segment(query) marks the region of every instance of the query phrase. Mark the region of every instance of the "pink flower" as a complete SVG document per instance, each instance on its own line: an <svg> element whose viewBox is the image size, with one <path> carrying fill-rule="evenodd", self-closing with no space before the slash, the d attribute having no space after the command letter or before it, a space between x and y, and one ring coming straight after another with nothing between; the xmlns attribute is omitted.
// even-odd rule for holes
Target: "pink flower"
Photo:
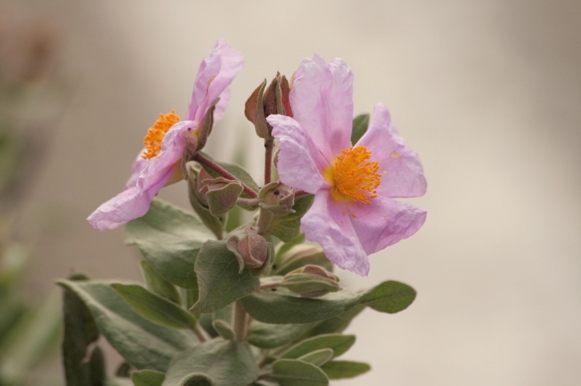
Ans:
<svg viewBox="0 0 581 386"><path fill-rule="evenodd" d="M241 53L229 47L224 41L220 40L201 64L195 80L193 92L186 120L180 121L173 111L169 114L160 116L160 118L150 130L145 139L146 148L139 154L131 170L131 175L123 192L103 204L86 219L94 228L102 231L115 228L147 213L152 200L161 188L183 178L180 164L186 145L186 134L195 135L198 127L216 99L220 98L214 112L214 121L221 119L229 99L229 85L243 66L244 60Z"/></svg>
<svg viewBox="0 0 581 386"><path fill-rule="evenodd" d="M414 234L424 224L426 212L407 203L396 201L393 197L416 197L425 194L427 185L418 156L408 148L391 123L390 114L384 105L377 104L367 132L352 148L350 141L353 115L352 88L353 74L343 59L336 59L327 64L318 55L311 59L305 59L295 73L290 98L294 118L273 114L266 119L274 129L272 133L279 141L278 170L282 183L315 195L313 204L300 223L307 240L318 242L332 262L342 268L364 276L369 273L369 261L367 256Z"/></svg>

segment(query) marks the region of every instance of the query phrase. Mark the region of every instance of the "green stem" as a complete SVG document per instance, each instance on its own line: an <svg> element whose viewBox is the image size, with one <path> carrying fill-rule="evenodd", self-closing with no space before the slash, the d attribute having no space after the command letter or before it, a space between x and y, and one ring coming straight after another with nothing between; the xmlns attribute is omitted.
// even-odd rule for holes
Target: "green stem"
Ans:
<svg viewBox="0 0 581 386"><path fill-rule="evenodd" d="M210 339L206 332L200 327L198 323L195 323L191 328L191 329L199 340L201 342L205 342L209 340Z"/></svg>
<svg viewBox="0 0 581 386"><path fill-rule="evenodd" d="M247 323L247 314L240 301L236 301L234 308L234 318L233 327L237 341L243 341L246 339L247 329L248 324Z"/></svg>
<svg viewBox="0 0 581 386"><path fill-rule="evenodd" d="M258 193L249 187L232 174L222 167L205 156L198 152L191 158L196 161L202 165L207 167L219 174L221 176L227 179L237 181L242 185L244 193L245 193L251 198L258 198Z"/></svg>

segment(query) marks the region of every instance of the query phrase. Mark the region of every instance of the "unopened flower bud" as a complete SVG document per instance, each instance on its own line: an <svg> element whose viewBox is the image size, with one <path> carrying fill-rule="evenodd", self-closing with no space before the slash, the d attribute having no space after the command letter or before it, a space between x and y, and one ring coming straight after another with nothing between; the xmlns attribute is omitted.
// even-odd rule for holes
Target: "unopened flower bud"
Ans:
<svg viewBox="0 0 581 386"><path fill-rule="evenodd" d="M293 213L294 197L294 190L288 186L283 184L279 181L266 184L259 192L260 203L259 206L277 216L283 216L287 214Z"/></svg>
<svg viewBox="0 0 581 386"><path fill-rule="evenodd" d="M292 247L283 253L278 255L275 260L274 273L278 275L283 275L303 266L311 264L321 266L329 270L332 270L332 263L327 258L319 245L311 244L299 244Z"/></svg>
<svg viewBox="0 0 581 386"><path fill-rule="evenodd" d="M272 254L272 249L270 245L263 236L258 234L256 228L252 227L246 227L235 231L234 231L227 240L227 246L229 250L235 254L238 259L240 266L240 271L247 267L250 270L256 270L262 268L269 261Z"/></svg>
<svg viewBox="0 0 581 386"><path fill-rule="evenodd" d="M200 188L205 180L213 178L198 163L194 162L188 162L186 165L186 174L188 183L189 197L191 205L194 210L205 225L216 235L218 239L222 239L223 230L226 217L223 215L214 215L210 210L208 206L208 201L205 195L200 193Z"/></svg>
<svg viewBox="0 0 581 386"><path fill-rule="evenodd" d="M308 297L310 298L323 296L330 292L335 292L341 289L338 284L339 278L318 265L307 265L303 267L291 272L285 276L279 285L299 294L303 297Z"/></svg>
<svg viewBox="0 0 581 386"><path fill-rule="evenodd" d="M266 117L272 114L279 114L293 117L289 98L290 88L289 83L285 76L281 76L277 71L277 75L266 89L266 80L261 83L248 99L245 106L245 117L255 125L255 129L258 136L266 140L270 140L272 128L266 120Z"/></svg>
<svg viewBox="0 0 581 386"><path fill-rule="evenodd" d="M204 196L208 207L212 214L217 215L221 215L225 214L236 205L237 200L243 190L243 188L240 182L226 179L222 177L214 178L210 178L202 179L200 177L198 185L200 194Z"/></svg>

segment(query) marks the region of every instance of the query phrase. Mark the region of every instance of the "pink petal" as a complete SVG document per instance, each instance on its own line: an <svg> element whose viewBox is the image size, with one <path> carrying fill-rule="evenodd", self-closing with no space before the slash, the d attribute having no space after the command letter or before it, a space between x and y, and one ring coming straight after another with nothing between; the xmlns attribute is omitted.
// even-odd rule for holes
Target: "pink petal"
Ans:
<svg viewBox="0 0 581 386"><path fill-rule="evenodd" d="M355 216L351 219L358 238L367 254L375 253L401 240L409 237L416 233L424 223L426 218L426 212L405 202L401 202L385 197L379 196L366 205L358 203L350 205L350 209Z"/></svg>
<svg viewBox="0 0 581 386"><path fill-rule="evenodd" d="M339 267L353 272L362 276L367 276L369 269L369 263L367 255L359 241L359 239L351 220L350 213L344 205L339 205L331 199L328 190L321 190L315 197L313 204L309 210L301 220L301 226L307 240L318 242L322 247L328 259Z"/></svg>
<svg viewBox="0 0 581 386"><path fill-rule="evenodd" d="M314 59L304 59L294 75L294 80L290 95L290 99L294 117L311 137L329 163L346 148L350 147L350 139L353 113L352 90L352 82L353 78L350 68L340 59L336 59L327 65L321 57L315 55Z"/></svg>
<svg viewBox="0 0 581 386"><path fill-rule="evenodd" d="M321 155L309 136L305 134L299 123L292 118L280 115L270 115L266 119L273 128L272 135L279 140L278 148L279 150L277 164L279 175L282 182L291 187L303 190L310 193L315 193L324 187L328 187L329 183L321 176L321 170L326 169L328 165Z"/></svg>
<svg viewBox="0 0 581 386"><path fill-rule="evenodd" d="M422 165L417 154L408 148L403 138L399 136L396 128L392 125L390 115L386 107L381 104L377 104L368 130L355 146L365 146L372 152L371 161L380 161L380 171L383 175L380 186L377 190L380 195L391 197L417 197L425 194L427 187L427 183L423 173Z"/></svg>
<svg viewBox="0 0 581 386"><path fill-rule="evenodd" d="M165 135L162 142L160 154L150 159L148 163L140 175L137 181L138 188L145 191L156 191L152 197L168 182L182 158L186 143L184 135L188 129L194 129L195 122L189 121L180 121L172 126Z"/></svg>
<svg viewBox="0 0 581 386"><path fill-rule="evenodd" d="M138 218L146 214L155 194L149 197L148 192L140 192L135 186L122 192L113 198L103 204L86 219L95 229L102 231L116 228L124 224L133 219Z"/></svg>
<svg viewBox="0 0 581 386"><path fill-rule="evenodd" d="M143 149L138 155L135 160L132 166L131 171L130 177L127 182L125 187L127 189L135 186L139 177L140 173L144 170L149 160L143 158L142 155L146 149Z"/></svg>
<svg viewBox="0 0 581 386"><path fill-rule="evenodd" d="M223 114L225 105L229 98L229 93L221 95L228 87L236 75L242 68L244 64L244 60L242 54L238 51L233 49L226 44L224 40L219 40L211 51L201 64L194 84L194 88L188 112L187 119L200 123L208 108L213 101L219 97L225 99L218 104L214 119L217 120L221 118Z"/></svg>

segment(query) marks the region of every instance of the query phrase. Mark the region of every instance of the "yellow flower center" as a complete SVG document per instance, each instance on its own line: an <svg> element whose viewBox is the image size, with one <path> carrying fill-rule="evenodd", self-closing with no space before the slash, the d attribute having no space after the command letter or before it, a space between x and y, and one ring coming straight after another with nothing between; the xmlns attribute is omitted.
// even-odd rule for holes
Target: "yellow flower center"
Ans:
<svg viewBox="0 0 581 386"><path fill-rule="evenodd" d="M381 184L381 174L377 173L379 169L379 161L368 162L371 156L371 152L364 146L359 146L343 150L342 154L336 158L334 162L322 175L332 184L331 193L332 197L337 201L344 201L351 202L356 201L366 204L371 204L370 199L377 197L376 189Z"/></svg>
<svg viewBox="0 0 581 386"><path fill-rule="evenodd" d="M173 109L172 112L167 114L160 114L160 117L148 131L148 132L144 139L144 143L146 150L142 155L142 158L146 159L150 159L156 156L160 153L162 140L169 129L176 123L180 121L180 117L176 115Z"/></svg>

